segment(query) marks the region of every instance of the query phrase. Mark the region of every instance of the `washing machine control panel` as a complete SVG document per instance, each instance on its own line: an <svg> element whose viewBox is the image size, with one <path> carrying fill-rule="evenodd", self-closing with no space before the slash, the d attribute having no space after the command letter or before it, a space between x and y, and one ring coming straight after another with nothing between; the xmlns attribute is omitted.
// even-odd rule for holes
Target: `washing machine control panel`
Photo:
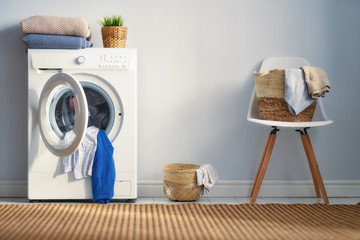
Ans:
<svg viewBox="0 0 360 240"><path fill-rule="evenodd" d="M124 69L128 69L129 65L130 59L129 55L123 54L101 54L100 56L100 60L98 66L100 68L105 68L105 69L109 68Z"/></svg>
<svg viewBox="0 0 360 240"><path fill-rule="evenodd" d="M94 69L105 70L119 70L124 72L128 72L133 70L136 65L136 52L132 49L126 49L122 48L114 49L96 49L88 48L90 49L72 50L60 50L49 52L45 52L39 51L32 59L35 65L34 68L47 68L76 69L82 69L84 70L89 69L96 70Z"/></svg>

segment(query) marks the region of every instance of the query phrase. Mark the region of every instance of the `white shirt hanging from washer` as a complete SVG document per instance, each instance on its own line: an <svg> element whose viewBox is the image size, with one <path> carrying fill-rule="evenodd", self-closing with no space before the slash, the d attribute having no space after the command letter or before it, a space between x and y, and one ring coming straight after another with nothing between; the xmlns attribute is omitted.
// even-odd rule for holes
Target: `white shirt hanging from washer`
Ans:
<svg viewBox="0 0 360 240"><path fill-rule="evenodd" d="M69 173L73 171L75 179L80 179L85 178L92 175L92 170L93 162L95 154L97 147L97 135L100 130L96 127L92 126L87 128L86 133L84 139L78 149L72 154L68 156L61 158L63 173ZM75 136L75 134L72 130L66 133L64 138L64 142L71 141Z"/></svg>

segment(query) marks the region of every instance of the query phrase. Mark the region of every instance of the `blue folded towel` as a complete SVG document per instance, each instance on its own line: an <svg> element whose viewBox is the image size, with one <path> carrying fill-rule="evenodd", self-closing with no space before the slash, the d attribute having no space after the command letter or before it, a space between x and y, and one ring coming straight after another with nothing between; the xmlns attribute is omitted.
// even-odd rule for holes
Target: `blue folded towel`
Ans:
<svg viewBox="0 0 360 240"><path fill-rule="evenodd" d="M116 174L115 173L115 166L113 157L113 153L114 149L106 134L104 130L99 130L97 137L97 148L94 159L91 179L92 183L93 202L98 203L107 204L114 194L114 187Z"/></svg>
<svg viewBox="0 0 360 240"><path fill-rule="evenodd" d="M26 45L29 49L77 49L88 48L92 46L92 43L88 41L83 37L72 36L58 35L36 34L26 34L23 38L23 40Z"/></svg>

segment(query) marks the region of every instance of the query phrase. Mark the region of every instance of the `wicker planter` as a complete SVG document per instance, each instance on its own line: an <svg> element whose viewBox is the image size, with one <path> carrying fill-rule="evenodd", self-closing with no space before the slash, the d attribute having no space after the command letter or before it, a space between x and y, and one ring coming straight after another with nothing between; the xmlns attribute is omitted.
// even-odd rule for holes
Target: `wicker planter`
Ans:
<svg viewBox="0 0 360 240"><path fill-rule="evenodd" d="M313 117L316 106L316 100L309 106L299 114L295 116L289 112L287 103L284 99L285 89L285 75L283 69L274 69L260 73L254 73L255 78L255 82L256 94L260 119L265 120L281 121L290 122L311 122Z"/></svg>
<svg viewBox="0 0 360 240"><path fill-rule="evenodd" d="M104 48L125 48L127 37L127 27L113 26L108 26L106 27L102 27L101 29L103 44Z"/></svg>
<svg viewBox="0 0 360 240"><path fill-rule="evenodd" d="M199 199L203 193L204 185L198 186L197 183L197 178L195 169L199 168L201 165L192 164L172 163L170 164L166 164L162 167L163 179L163 190L164 194L169 200L176 201L195 201Z"/></svg>

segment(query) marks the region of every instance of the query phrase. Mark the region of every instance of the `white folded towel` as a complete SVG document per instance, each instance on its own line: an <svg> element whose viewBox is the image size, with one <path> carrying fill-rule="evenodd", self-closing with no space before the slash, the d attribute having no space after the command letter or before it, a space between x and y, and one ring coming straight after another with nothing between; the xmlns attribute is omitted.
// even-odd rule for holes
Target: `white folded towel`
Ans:
<svg viewBox="0 0 360 240"><path fill-rule="evenodd" d="M210 164L206 164L201 166L199 167L201 168L196 169L197 177L197 185L204 185L205 189L208 191L212 188L219 179L219 178L218 174L215 168Z"/></svg>
<svg viewBox="0 0 360 240"><path fill-rule="evenodd" d="M309 94L306 82L305 83L304 73L302 69L284 69L285 77L285 91L284 100L287 102L289 110L293 115L297 115L306 108L313 103L314 99L309 96Z"/></svg>

